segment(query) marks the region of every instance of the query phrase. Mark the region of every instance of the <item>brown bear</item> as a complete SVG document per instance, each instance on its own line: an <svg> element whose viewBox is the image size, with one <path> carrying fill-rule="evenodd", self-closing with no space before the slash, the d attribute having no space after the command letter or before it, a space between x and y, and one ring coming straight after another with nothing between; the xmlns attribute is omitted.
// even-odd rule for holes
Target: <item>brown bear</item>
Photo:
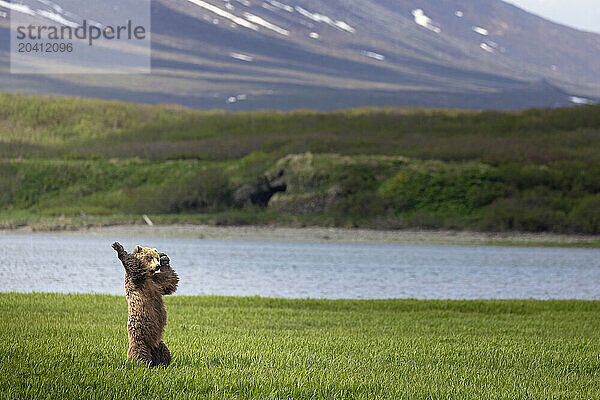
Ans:
<svg viewBox="0 0 600 400"><path fill-rule="evenodd" d="M161 339L167 316L162 297L164 295L170 295L176 291L179 279L177 275L170 265L170 261L167 255L154 249L136 246L133 253L127 253L119 242L115 242L112 246L116 251L125 269L125 289L128 306L128 319L127 326L129 342L128 358L138 360L152 367L157 366L168 366L172 360L168 349Z"/></svg>

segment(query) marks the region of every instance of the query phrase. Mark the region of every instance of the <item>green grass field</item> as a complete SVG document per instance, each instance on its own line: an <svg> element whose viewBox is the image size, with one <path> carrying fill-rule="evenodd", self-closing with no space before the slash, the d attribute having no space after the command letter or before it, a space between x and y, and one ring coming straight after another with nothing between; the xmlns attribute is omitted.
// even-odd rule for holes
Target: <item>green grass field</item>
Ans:
<svg viewBox="0 0 600 400"><path fill-rule="evenodd" d="M173 297L167 299L168 323L164 338L173 355L173 364L167 369L149 369L125 359L127 347L126 327L127 310L124 298L99 295L22 294L0 294L0 398L103 399L119 398L304 399L600 399L600 302L570 301L429 301L403 300L363 301L290 300L257 298Z"/></svg>

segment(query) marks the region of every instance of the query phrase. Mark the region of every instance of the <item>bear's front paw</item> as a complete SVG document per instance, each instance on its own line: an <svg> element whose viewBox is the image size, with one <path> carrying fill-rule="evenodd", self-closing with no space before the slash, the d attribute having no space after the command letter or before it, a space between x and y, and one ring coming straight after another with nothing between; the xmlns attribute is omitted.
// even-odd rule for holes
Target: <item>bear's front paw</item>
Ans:
<svg viewBox="0 0 600 400"><path fill-rule="evenodd" d="M119 242L116 242L112 244L112 247L119 255L125 252L125 251L123 247Z"/></svg>
<svg viewBox="0 0 600 400"><path fill-rule="evenodd" d="M160 260L160 264L161 268L164 267L170 267L170 260L168 256L164 253L159 253Z"/></svg>

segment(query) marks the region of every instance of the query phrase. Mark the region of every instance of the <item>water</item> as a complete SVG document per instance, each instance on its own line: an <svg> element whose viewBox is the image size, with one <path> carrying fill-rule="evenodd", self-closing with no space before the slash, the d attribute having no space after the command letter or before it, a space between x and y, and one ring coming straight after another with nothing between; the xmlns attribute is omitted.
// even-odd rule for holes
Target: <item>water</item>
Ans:
<svg viewBox="0 0 600 400"><path fill-rule="evenodd" d="M135 243L131 239L117 238L129 252L137 244L155 247L168 253L180 278L179 295L213 295L303 298L351 298L488 299L492 298L549 299L600 299L600 250L588 249L394 245L344 244L327 243L319 244L183 239L138 239ZM0 265L0 291L123 294L123 269L110 245L116 238L79 235L28 234L0 235L0 251L3 261Z"/></svg>

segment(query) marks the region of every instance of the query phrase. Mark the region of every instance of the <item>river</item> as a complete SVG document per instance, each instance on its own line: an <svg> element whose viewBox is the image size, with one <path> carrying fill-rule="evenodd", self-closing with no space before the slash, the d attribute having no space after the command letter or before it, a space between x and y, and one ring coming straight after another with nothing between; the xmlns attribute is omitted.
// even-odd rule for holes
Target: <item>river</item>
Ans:
<svg viewBox="0 0 600 400"><path fill-rule="evenodd" d="M358 299L407 298L432 299L600 299L600 249L476 246L314 243L166 238L113 238L80 234L0 234L0 251L3 261L0 265L0 292L38 292L123 294L123 269L110 245L118 239L129 252L137 244L156 247L170 256L173 267L180 276L179 295L213 295L299 298Z"/></svg>

